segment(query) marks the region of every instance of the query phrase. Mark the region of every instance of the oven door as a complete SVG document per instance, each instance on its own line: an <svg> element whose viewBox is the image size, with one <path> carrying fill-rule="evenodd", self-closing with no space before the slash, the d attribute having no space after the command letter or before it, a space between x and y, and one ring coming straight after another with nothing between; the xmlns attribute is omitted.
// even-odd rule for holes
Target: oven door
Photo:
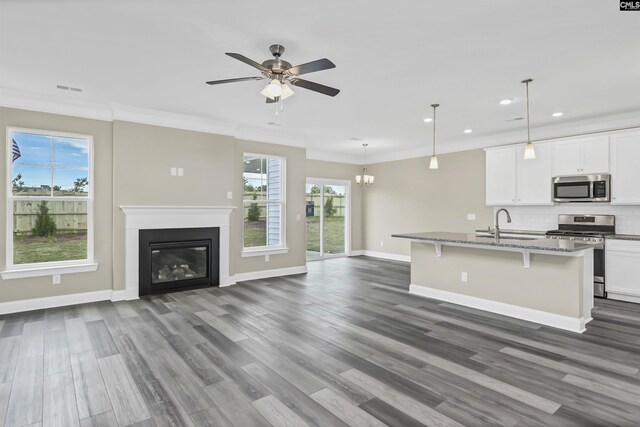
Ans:
<svg viewBox="0 0 640 427"><path fill-rule="evenodd" d="M606 298L605 279L605 253L604 249L594 249L594 296L604 298Z"/></svg>

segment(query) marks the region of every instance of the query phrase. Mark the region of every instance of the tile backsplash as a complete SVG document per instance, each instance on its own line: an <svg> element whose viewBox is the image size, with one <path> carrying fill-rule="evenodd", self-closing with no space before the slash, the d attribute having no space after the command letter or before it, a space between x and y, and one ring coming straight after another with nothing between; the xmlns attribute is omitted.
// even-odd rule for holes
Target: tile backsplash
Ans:
<svg viewBox="0 0 640 427"><path fill-rule="evenodd" d="M506 206L512 217L512 223L508 224L502 213L500 219L501 229L532 230L551 230L557 228L558 215L563 214L600 214L615 215L616 219L616 233L621 234L635 234L640 235L640 206L618 206L602 203L564 203L551 206Z"/></svg>

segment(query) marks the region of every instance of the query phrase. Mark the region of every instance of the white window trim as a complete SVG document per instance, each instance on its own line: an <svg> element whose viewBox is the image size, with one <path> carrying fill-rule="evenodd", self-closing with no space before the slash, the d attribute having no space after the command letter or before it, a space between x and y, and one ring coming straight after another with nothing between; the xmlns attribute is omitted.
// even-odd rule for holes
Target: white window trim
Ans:
<svg viewBox="0 0 640 427"><path fill-rule="evenodd" d="M244 187L241 192L243 198L241 211L242 219L241 248L242 246L241 257L249 257L269 255L284 254L288 253L289 249L286 244L286 169L286 157L274 155L264 154L249 152L245 152L242 157L243 161L245 156L252 156L269 159L276 159L282 161L282 197L279 202L281 207L281 214L280 245L263 246L255 247L244 247L244 210L245 206L244 195ZM261 204L267 205L266 201ZM276 203L272 201L271 203Z"/></svg>
<svg viewBox="0 0 640 427"><path fill-rule="evenodd" d="M48 275L95 271L98 266L94 259L94 140L92 135L13 127L6 127L6 195L5 200L7 204L6 229L6 261L5 270L0 273L3 280L11 279L44 276ZM89 195L80 199L87 202L87 259L78 260L47 262L14 265L13 260L13 202L16 198L13 194L11 181L13 169L11 136L14 132L50 136L83 139L89 140L89 168L88 172L89 186ZM62 196L55 199L60 201L69 200L76 200L80 198ZM29 196L18 196L18 200L28 198ZM42 199L42 196L30 196L35 199Z"/></svg>

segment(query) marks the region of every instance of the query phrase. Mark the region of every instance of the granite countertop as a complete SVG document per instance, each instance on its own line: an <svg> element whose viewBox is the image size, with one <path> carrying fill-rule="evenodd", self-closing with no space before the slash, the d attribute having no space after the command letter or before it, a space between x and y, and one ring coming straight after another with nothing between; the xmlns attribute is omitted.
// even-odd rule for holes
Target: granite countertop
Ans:
<svg viewBox="0 0 640 427"><path fill-rule="evenodd" d="M576 252L582 250L601 247L602 244L591 243L587 242L579 242L567 240L547 239L543 237L523 240L516 237L502 237L498 242L492 237L480 237L473 233L433 232L420 232L414 233L393 234L392 237L433 242L452 243L474 245L481 245L528 250L556 252Z"/></svg>
<svg viewBox="0 0 640 427"><path fill-rule="evenodd" d="M622 234L616 234L612 235L607 235L606 238L607 240L611 239L616 240L623 240L640 241L640 235Z"/></svg>

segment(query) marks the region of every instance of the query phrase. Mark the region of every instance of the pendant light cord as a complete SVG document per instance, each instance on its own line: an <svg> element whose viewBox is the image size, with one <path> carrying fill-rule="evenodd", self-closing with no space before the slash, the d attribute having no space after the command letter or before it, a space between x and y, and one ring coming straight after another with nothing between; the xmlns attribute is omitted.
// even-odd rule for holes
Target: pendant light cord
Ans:
<svg viewBox="0 0 640 427"><path fill-rule="evenodd" d="M435 153L435 148L436 140L435 142L436 134L436 107L434 104L433 109L433 133L433 150L432 155L434 155L435 157L436 151Z"/></svg>
<svg viewBox="0 0 640 427"><path fill-rule="evenodd" d="M529 96L529 80L526 80L526 90L527 110L527 142L531 144L530 131L530 117Z"/></svg>
<svg viewBox="0 0 640 427"><path fill-rule="evenodd" d="M435 151L436 143L436 108L439 107L439 104L432 104L431 106L433 109L433 149L432 156L436 156L436 149Z"/></svg>

